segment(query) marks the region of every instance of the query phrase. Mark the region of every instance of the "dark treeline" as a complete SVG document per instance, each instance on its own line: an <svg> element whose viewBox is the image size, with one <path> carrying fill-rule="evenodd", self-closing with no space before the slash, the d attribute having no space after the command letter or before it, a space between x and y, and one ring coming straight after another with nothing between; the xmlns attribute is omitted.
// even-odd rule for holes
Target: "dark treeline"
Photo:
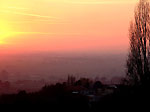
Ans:
<svg viewBox="0 0 150 112"><path fill-rule="evenodd" d="M124 108L124 109L128 109L131 107L136 109L139 107L140 109L144 103L145 106L148 105L147 101L150 101L150 95L149 97L150 92L149 92L147 87L143 86L131 86L122 84L112 85L105 85L103 84L99 81L94 81L94 82L89 79L85 78L82 78L76 81L74 77L70 76L69 75L67 82L62 83L58 83L54 85L47 85L43 87L40 91L31 93L27 93L26 91L21 91L16 94L12 94L2 95L0 98L0 104L11 104L19 106L31 106L36 105L36 108L43 106L47 106L50 111L52 108L59 109L65 109L63 110L70 109L78 111L79 111L83 110L88 112L97 112L103 110L112 109L116 109L120 108L120 106Z"/></svg>

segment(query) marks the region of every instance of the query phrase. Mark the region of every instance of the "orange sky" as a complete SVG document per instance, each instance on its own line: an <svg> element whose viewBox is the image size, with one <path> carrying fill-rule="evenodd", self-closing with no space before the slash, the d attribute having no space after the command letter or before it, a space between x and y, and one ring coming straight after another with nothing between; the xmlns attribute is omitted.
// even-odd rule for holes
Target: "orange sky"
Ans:
<svg viewBox="0 0 150 112"><path fill-rule="evenodd" d="M26 52L49 51L80 51L78 52L87 51L101 52L104 51L112 51L123 52L128 49L128 31L130 20L134 19L133 18L134 12L134 8L138 0L0 0L0 49L1 53L19 53Z"/></svg>

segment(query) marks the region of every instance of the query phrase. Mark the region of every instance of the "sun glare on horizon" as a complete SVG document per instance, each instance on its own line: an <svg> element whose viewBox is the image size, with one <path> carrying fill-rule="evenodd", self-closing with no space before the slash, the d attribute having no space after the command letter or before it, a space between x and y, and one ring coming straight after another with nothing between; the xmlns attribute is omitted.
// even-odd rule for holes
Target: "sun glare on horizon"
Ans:
<svg viewBox="0 0 150 112"><path fill-rule="evenodd" d="M91 51L96 50L97 52L106 50L111 51L123 51L127 50L128 46L128 25L132 17L135 4L139 0L12 0L1 0L0 3L0 44L8 48L3 50L13 52L13 50L20 52L22 52L22 48L29 50L34 51L41 49L45 52L45 49L49 51L65 51L63 52L70 51Z"/></svg>
<svg viewBox="0 0 150 112"><path fill-rule="evenodd" d="M14 35L12 30L11 29L10 25L5 21L0 20L0 44L4 44L8 43L4 40L6 40L6 38L8 38Z"/></svg>

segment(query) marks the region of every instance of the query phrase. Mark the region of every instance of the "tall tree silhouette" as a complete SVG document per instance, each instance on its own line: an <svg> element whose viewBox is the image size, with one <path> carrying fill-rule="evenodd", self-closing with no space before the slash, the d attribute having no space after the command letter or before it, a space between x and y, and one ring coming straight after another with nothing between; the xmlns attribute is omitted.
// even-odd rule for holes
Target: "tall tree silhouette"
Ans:
<svg viewBox="0 0 150 112"><path fill-rule="evenodd" d="M150 76L150 19L149 15L150 13L150 9L149 2L146 0L140 0L135 9L134 21L131 22L129 32L130 46L130 50L127 61L127 74L128 78L132 84L144 84L148 82L149 82Z"/></svg>

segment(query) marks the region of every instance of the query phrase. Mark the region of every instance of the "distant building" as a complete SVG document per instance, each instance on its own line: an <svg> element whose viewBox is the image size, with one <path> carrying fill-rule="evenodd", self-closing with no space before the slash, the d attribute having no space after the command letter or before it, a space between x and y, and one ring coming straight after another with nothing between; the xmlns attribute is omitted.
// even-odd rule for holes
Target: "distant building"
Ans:
<svg viewBox="0 0 150 112"><path fill-rule="evenodd" d="M5 70L2 70L0 73L0 80L4 81L8 81L9 77L9 73Z"/></svg>
<svg viewBox="0 0 150 112"><path fill-rule="evenodd" d="M68 75L68 77L67 84L70 85L74 85L76 81L76 78L73 76Z"/></svg>

